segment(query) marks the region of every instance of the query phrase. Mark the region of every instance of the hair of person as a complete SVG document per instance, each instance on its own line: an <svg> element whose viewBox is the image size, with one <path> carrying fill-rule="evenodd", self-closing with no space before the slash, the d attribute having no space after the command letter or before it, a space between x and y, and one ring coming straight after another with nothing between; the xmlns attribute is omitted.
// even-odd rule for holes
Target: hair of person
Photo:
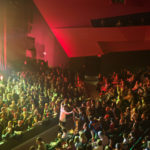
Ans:
<svg viewBox="0 0 150 150"><path fill-rule="evenodd" d="M37 137L36 140L40 142L44 141L43 140L41 137Z"/></svg>

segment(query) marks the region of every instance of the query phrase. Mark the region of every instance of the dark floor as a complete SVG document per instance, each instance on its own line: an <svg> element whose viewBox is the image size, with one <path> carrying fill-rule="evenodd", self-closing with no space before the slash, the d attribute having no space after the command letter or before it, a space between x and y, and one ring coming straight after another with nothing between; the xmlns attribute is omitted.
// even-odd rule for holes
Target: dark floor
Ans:
<svg viewBox="0 0 150 150"><path fill-rule="evenodd" d="M31 140L30 138L29 140L14 148L11 150L29 150L29 148L31 145L35 145L35 140L37 136L39 136L43 138L43 139L46 143L50 143L52 141L56 138L59 127L57 126L59 125L55 126L54 126L44 132L40 134L35 137L34 136ZM67 121L67 129L71 129L72 126L72 129L74 125L73 124L72 118L69 118Z"/></svg>

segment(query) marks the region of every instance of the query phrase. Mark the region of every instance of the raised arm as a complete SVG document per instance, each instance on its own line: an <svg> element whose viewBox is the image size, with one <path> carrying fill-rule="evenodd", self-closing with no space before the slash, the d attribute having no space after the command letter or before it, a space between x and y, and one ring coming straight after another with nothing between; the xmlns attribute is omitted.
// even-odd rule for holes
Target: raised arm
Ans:
<svg viewBox="0 0 150 150"><path fill-rule="evenodd" d="M64 113L67 115L74 113L72 112L74 111L68 112L64 110Z"/></svg>

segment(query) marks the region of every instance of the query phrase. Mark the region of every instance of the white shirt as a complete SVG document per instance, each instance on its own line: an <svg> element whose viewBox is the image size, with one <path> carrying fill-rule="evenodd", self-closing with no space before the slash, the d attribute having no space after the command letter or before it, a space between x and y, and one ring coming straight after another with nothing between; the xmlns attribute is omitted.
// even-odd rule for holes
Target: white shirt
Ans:
<svg viewBox="0 0 150 150"><path fill-rule="evenodd" d="M66 122L66 115L68 115L72 113L72 111L70 112L65 111L64 107L61 103L60 114L59 120L62 122Z"/></svg>

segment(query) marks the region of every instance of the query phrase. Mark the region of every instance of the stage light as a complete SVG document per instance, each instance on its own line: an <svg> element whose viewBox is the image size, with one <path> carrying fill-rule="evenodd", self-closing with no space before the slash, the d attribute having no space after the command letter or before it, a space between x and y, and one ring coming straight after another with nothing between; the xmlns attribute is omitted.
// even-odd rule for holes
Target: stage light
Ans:
<svg viewBox="0 0 150 150"><path fill-rule="evenodd" d="M3 81L3 75L0 75L0 81Z"/></svg>
<svg viewBox="0 0 150 150"><path fill-rule="evenodd" d="M97 57L100 58L101 56L101 54L97 54Z"/></svg>
<svg viewBox="0 0 150 150"><path fill-rule="evenodd" d="M48 54L44 51L43 54L45 56Z"/></svg>

